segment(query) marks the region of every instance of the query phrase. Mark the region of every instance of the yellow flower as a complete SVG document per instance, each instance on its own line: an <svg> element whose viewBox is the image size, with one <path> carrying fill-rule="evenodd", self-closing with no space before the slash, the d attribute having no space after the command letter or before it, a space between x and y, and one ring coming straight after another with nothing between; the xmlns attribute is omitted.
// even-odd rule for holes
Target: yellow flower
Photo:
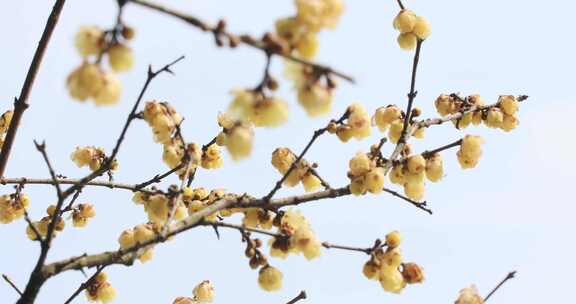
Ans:
<svg viewBox="0 0 576 304"><path fill-rule="evenodd" d="M415 34L410 32L411 33L404 33L399 35L397 39L397 41L400 47L404 50L412 50L416 48L418 38Z"/></svg>
<svg viewBox="0 0 576 304"><path fill-rule="evenodd" d="M82 26L75 36L75 45L79 53L84 57L92 55L98 55L102 51L103 43L104 33L99 27L95 26Z"/></svg>
<svg viewBox="0 0 576 304"><path fill-rule="evenodd" d="M401 10L394 20L393 23L394 28L398 30L401 34L407 33L411 33L416 25L417 21L417 17L415 13L409 10L403 9L405 10Z"/></svg>
<svg viewBox="0 0 576 304"><path fill-rule="evenodd" d="M206 280L199 284L193 289L193 293L196 300L203 303L210 303L213 301L215 294L214 288L210 281Z"/></svg>
<svg viewBox="0 0 576 304"><path fill-rule="evenodd" d="M108 53L108 57L109 63L112 69L117 72L123 72L131 69L134 62L134 58L132 49L123 44L118 43L109 48Z"/></svg>
<svg viewBox="0 0 576 304"><path fill-rule="evenodd" d="M115 104L119 101L122 91L122 85L118 78L112 73L109 72L102 75L102 86L96 93L94 97L94 101L96 105L110 105Z"/></svg>
<svg viewBox="0 0 576 304"><path fill-rule="evenodd" d="M386 235L386 242L387 246L391 248L395 248L399 246L401 242L401 236L399 232L399 231L395 231L397 230L391 232Z"/></svg>
<svg viewBox="0 0 576 304"><path fill-rule="evenodd" d="M277 269L268 265L261 268L259 272L258 281L260 287L266 291L272 291L279 290L282 286L282 282L283 276L281 272Z"/></svg>

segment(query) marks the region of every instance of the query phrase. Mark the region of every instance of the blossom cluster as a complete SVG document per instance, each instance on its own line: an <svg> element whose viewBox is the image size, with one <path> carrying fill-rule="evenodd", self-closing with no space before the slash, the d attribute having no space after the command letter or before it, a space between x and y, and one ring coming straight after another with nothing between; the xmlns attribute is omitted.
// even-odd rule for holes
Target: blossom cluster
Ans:
<svg viewBox="0 0 576 304"><path fill-rule="evenodd" d="M472 95L465 98L461 98L455 95L442 94L436 99L435 104L437 110L440 115L445 116L459 112L468 109L473 106L478 108L474 111L468 112L459 119L453 120L454 125L459 129L463 129L467 127L471 124L478 125L482 123L491 128L498 128L508 132L518 127L519 121L516 115L519 108L519 101L514 95L503 95L499 97L496 106L489 107L485 107L482 98L478 95Z"/></svg>
<svg viewBox="0 0 576 304"><path fill-rule="evenodd" d="M92 171L96 171L100 169L102 165L108 159L105 153L103 148L88 146L84 147L76 147L75 151L70 155L70 159L79 167L88 166ZM115 158L110 165L109 171L115 171L118 167L118 163Z"/></svg>
<svg viewBox="0 0 576 304"><path fill-rule="evenodd" d="M369 280L378 280L385 291L396 293L400 293L405 288L407 284L414 284L424 282L424 276L422 268L415 263L404 263L399 248L401 241L401 237L399 231L394 231L386 235L386 251L381 248L377 248L371 255L370 259L363 265L363 273Z"/></svg>
<svg viewBox="0 0 576 304"><path fill-rule="evenodd" d="M233 117L236 117L245 122L252 123L257 127L276 127L286 122L288 118L288 106L286 102L280 98L273 96L266 96L262 91L256 90L244 89L242 90L234 90L232 93L234 98L228 109L227 113Z"/></svg>
<svg viewBox="0 0 576 304"><path fill-rule="evenodd" d="M306 192L314 191L321 187L321 181L317 175L316 175L312 165L308 163L305 159L298 160L298 162L290 173L286 178L283 184L289 187L294 187L300 183L303 185ZM281 148L277 148L273 153L271 163L281 174L285 175L293 165L297 158L295 154L288 148L283 147Z"/></svg>
<svg viewBox="0 0 576 304"><path fill-rule="evenodd" d="M417 15L412 11L404 9L398 13L393 22L394 28L400 32L397 41L400 47L405 50L411 50L415 48L418 40L425 40L430 36L431 32L430 26L426 19Z"/></svg>
<svg viewBox="0 0 576 304"><path fill-rule="evenodd" d="M345 122L341 123L338 123L334 121L330 122L327 128L328 132L334 134L343 142L348 142L352 138L359 140L366 138L371 134L371 119L368 113L362 104L358 103L352 103L347 109Z"/></svg>
<svg viewBox="0 0 576 304"><path fill-rule="evenodd" d="M33 227L30 225L27 226L26 231L27 236L31 240L37 240L38 235L35 233L38 233L41 237L45 238L48 234L48 229L53 216L56 209L56 205L50 205L46 211L47 215L42 218L38 221L32 222ZM56 222L54 226L53 237L57 236L57 233L63 231L65 227L65 222L61 215L56 216Z"/></svg>
<svg viewBox="0 0 576 304"><path fill-rule="evenodd" d="M118 239L119 244L121 249L125 249L130 248L143 243L153 240L160 232L161 226L155 223L151 223L147 224L143 224L137 225L134 228L123 230ZM144 263L152 259L153 255L153 249L152 245L147 247L143 248L138 252L136 254L139 260Z"/></svg>
<svg viewBox="0 0 576 304"><path fill-rule="evenodd" d="M200 283L193 288L193 297L179 297L174 300L172 304L205 304L212 303L215 295L215 291L213 286L210 281L206 280Z"/></svg>
<svg viewBox="0 0 576 304"><path fill-rule="evenodd" d="M21 193L17 195L15 194L9 194L0 196L0 223L7 224L12 222L23 217L29 204L29 197L25 194Z"/></svg>
<svg viewBox="0 0 576 304"><path fill-rule="evenodd" d="M114 72L124 72L132 68L134 62L132 49L121 40L128 41L134 38L134 29L124 25L120 25L109 31L105 31L97 26L82 26L75 37L75 44L76 48L83 60L79 67L73 70L67 78L67 85L70 95L75 99L81 101L85 101L89 98L93 100L96 105L109 105L117 103L122 93L122 84ZM105 71L101 63L104 55L107 55L109 65L112 71Z"/></svg>
<svg viewBox="0 0 576 304"><path fill-rule="evenodd" d="M113 286L109 283L107 274L103 272L100 272L92 279L87 282L85 294L88 301L93 302L108 303L113 301L116 296L116 291Z"/></svg>
<svg viewBox="0 0 576 304"><path fill-rule="evenodd" d="M252 151L254 138L254 125L251 123L242 121L233 117L227 113L220 113L218 116L218 124L223 130L218 134L216 142L217 146L225 146L230 155L233 160L240 160L249 157Z"/></svg>

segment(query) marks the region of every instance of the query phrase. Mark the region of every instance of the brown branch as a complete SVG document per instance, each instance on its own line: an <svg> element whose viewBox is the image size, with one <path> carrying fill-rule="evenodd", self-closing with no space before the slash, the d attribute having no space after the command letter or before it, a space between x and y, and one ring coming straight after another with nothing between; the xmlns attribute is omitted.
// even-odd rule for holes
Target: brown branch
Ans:
<svg viewBox="0 0 576 304"><path fill-rule="evenodd" d="M302 300L307 298L307 295L305 291L303 289L297 296L285 304L294 304Z"/></svg>
<svg viewBox="0 0 576 304"><path fill-rule="evenodd" d="M44 160L46 164L53 182L53 184L56 190L58 199L62 201L62 191L60 185L57 180L57 176L55 171L50 161L47 153L46 148L45 142L44 141L41 145L36 141L34 141L35 146L37 150L41 153Z"/></svg>
<svg viewBox="0 0 576 304"><path fill-rule="evenodd" d="M400 9L404 10L405 8L405 7L402 2L401 0L397 0L398 6L399 4Z"/></svg>
<svg viewBox="0 0 576 304"><path fill-rule="evenodd" d="M216 36L221 36L231 41L239 42L267 53L274 55L280 56L292 61L312 67L321 74L332 74L350 82L354 84L354 79L350 76L335 70L328 66L316 63L297 57L286 52L275 50L267 45L263 42L248 35L238 35L228 32L222 26L216 25L212 25L196 17L146 0L126 0L129 2L163 13L181 20L203 31L212 33Z"/></svg>
<svg viewBox="0 0 576 304"><path fill-rule="evenodd" d="M423 40L418 39L415 53L413 61L412 71L411 78L410 92L408 94L408 103L407 108L405 114L403 129L401 136L398 143L405 143L408 132L408 127L412 117L412 109L414 100L417 94L415 87L416 83L416 78L421 49Z"/></svg>
<svg viewBox="0 0 576 304"><path fill-rule="evenodd" d="M46 24L42 35L27 73L26 78L19 97L15 99L13 115L10 124L5 140L0 153L0 177L3 176L18 129L24 112L29 106L28 99L37 75L46 50L61 13L66 0L56 0Z"/></svg>
<svg viewBox="0 0 576 304"><path fill-rule="evenodd" d="M97 267L97 269L92 276L80 285L75 291L64 303L65 304L69 304L84 290L88 287L91 283L102 271L105 267L101 267Z"/></svg>
<svg viewBox="0 0 576 304"><path fill-rule="evenodd" d="M414 206L426 212L431 215L433 214L432 210L428 208L427 207L427 203L426 201L420 202L415 201L405 196L404 196L397 192L386 188L383 188L383 192L384 191L392 195L408 202Z"/></svg>
<svg viewBox="0 0 576 304"><path fill-rule="evenodd" d="M20 296L22 296L22 292L11 280L6 274L2 274L2 278L17 292Z"/></svg>
<svg viewBox="0 0 576 304"><path fill-rule="evenodd" d="M263 199L265 201L269 201L274 195L282 186L284 182L296 167L303 158L304 156L317 139L319 137L325 133L328 129L329 123L326 127L319 129L315 131L312 137L303 150L279 181L277 181L274 187ZM349 111L347 111L337 120L331 120L338 124L343 122L350 115Z"/></svg>
<svg viewBox="0 0 576 304"><path fill-rule="evenodd" d="M425 158L427 158L435 154L451 148L458 147L462 144L462 139L460 139L452 143L436 148L436 149L424 151L421 155Z"/></svg>
<svg viewBox="0 0 576 304"><path fill-rule="evenodd" d="M61 185L75 185L90 186L103 187L111 189L119 189L128 190L133 192L138 191L143 192L154 193L151 191L140 188L140 184L132 184L120 183L108 181L93 181L86 182L81 179L71 179L57 178L55 181ZM13 184L50 185L54 185L55 182L51 179L31 178L0 178L0 184L4 185L9 184Z"/></svg>
<svg viewBox="0 0 576 304"><path fill-rule="evenodd" d="M323 242L322 245L324 248L329 249L337 249L349 251L362 252L368 254L372 251L372 248L366 248L354 247L350 246L338 245L327 242Z"/></svg>
<svg viewBox="0 0 576 304"><path fill-rule="evenodd" d="M513 272L509 272L505 278L484 298L484 302L487 302L490 297L505 283L509 280L515 277L515 276L517 272L515 271L511 271Z"/></svg>
<svg viewBox="0 0 576 304"><path fill-rule="evenodd" d="M186 166L186 162L181 162L179 165L172 169L162 174L158 174L149 180L138 184L134 186L134 190L139 190L144 188L152 184L158 183L162 181L165 178L169 176L178 171Z"/></svg>

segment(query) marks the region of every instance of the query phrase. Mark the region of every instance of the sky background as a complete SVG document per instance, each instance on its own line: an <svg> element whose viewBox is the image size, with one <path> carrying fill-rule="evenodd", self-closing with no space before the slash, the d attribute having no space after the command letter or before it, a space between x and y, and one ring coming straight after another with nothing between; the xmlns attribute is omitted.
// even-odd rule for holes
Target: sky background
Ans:
<svg viewBox="0 0 576 304"><path fill-rule="evenodd" d="M190 296L193 286L204 279L212 280L217 292L215 303L285 303L303 289L310 295L306 303L453 303L460 289L474 283L484 295L512 269L519 274L491 299L491 303L552 303L571 298L575 265L573 184L576 174L573 116L576 112L573 72L576 68L572 15L576 7L572 1L496 1L411 1L404 4L429 20L433 33L423 46L416 104L424 109L424 117L436 116L432 101L442 92L480 93L490 104L501 94L526 94L531 97L519 110L520 127L510 133L475 126L460 132L448 125L429 129L425 140L413 142L416 152L454 141L465 134L483 135L486 140L480 164L475 170L459 170L454 150L444 153L446 177L438 184L428 183L426 197L434 211L433 217L387 194L326 200L299 207L321 240L364 247L393 230L400 230L403 238L402 250L405 260L417 262L425 268L426 283L407 287L400 295L385 293L377 282L365 279L360 271L367 257L361 254L325 250L322 258L309 262L300 256L270 262L284 272L284 287L280 292L266 293L257 286L257 272L248 267L238 231L223 231L219 241L211 229L197 228L157 247L153 261L131 267L115 266L106 270L118 293L116 303L171 303L176 296ZM215 115L229 104L231 88L253 86L260 80L265 57L258 51L244 46L233 50L215 48L211 37L172 18L129 4L123 19L138 32L132 44L137 59L134 69L120 76L125 88L120 104L109 108L71 100L65 88L66 75L82 61L73 46L74 33L84 24L112 27L116 13L115 1L68 0L37 78L5 176L10 177L48 177L45 165L31 140L46 140L48 152L58 172L72 178L86 175L86 168L77 168L68 157L77 145L96 145L110 150L145 79L147 64L158 67L184 54L188 58L173 68L177 76L163 75L153 82L145 98L171 102L186 119L182 128L186 139L205 144L218 132ZM341 114L351 102L361 101L370 111L393 102L405 106L413 54L399 49L391 23L399 8L394 0L350 1L336 31L323 31L318 60L357 77L357 85L340 82L332 114L311 120L298 105L289 83L283 80L278 94L290 102L290 121L278 129L258 129L252 159L234 164L226 154L224 168L214 171L200 170L193 185L263 196L280 176L269 163L271 151L282 145L300 152L315 129ZM119 232L147 220L142 209L131 202L131 192L86 187L79 201L94 203L98 215L83 229L68 228L56 238L48 262L74 255L116 249ZM8 110L19 91L53 1L26 1L6 1L0 11L0 31L3 43L0 59L0 111ZM225 15L230 31L258 35L272 28L275 19L295 13L291 0L201 0L173 0L161 2L214 22ZM153 142L151 131L143 121L134 122L119 156L120 170L114 175L117 181L137 183L167 169L161 160L161 146ZM0 226L0 272L8 274L22 289L37 258L38 246L25 237L25 221ZM342 144L332 136L322 137L305 158L320 163L319 171L334 186L346 185L347 160L379 139L376 129L369 139ZM38 303L62 303L85 278L76 270L51 279L42 289ZM52 186L26 186L31 199L31 216L38 220L55 198ZM0 282L0 303L12 303L17 299L15 292ZM273 74L282 77L282 60L274 59ZM303 192L302 188L279 191L278 198ZM0 186L1 194L12 192L11 186ZM84 295L74 303L85 303ZM163 186L177 181L171 178Z"/></svg>

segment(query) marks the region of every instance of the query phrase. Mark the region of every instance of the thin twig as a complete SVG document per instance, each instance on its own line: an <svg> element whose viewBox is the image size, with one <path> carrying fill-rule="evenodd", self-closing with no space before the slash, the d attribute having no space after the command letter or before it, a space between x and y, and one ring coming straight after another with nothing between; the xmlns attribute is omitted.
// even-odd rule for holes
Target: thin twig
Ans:
<svg viewBox="0 0 576 304"><path fill-rule="evenodd" d="M100 274L105 267L106 266L101 266L103 267L97 267L97 268L93 275L80 285L75 291L64 303L65 304L73 303L72 302L79 294L89 286L90 286L91 282Z"/></svg>
<svg viewBox="0 0 576 304"><path fill-rule="evenodd" d="M22 296L22 292L21 291L11 280L6 274L2 274L2 278L17 292L20 296Z"/></svg>
<svg viewBox="0 0 576 304"><path fill-rule="evenodd" d="M432 215L433 213L431 209L427 208L427 203L426 201L420 202L415 201L405 196L404 196L397 192L386 188L383 188L383 192L384 191L392 195L408 202L414 206Z"/></svg>
<svg viewBox="0 0 576 304"><path fill-rule="evenodd" d="M62 198L62 191L60 185L57 180L57 176L55 171L50 161L47 153L46 148L45 141L40 144L36 141L34 141L35 146L37 150L41 153L46 164L53 182L53 184L57 192L58 199L61 200Z"/></svg>
<svg viewBox="0 0 576 304"><path fill-rule="evenodd" d="M417 94L415 87L416 83L416 78L421 49L423 42L424 41L419 39L417 42L416 49L413 61L412 71L411 78L410 92L408 94L408 101L407 108L405 114L403 129L401 136L398 143L405 143L408 132L408 127L412 117L412 109L414 100Z"/></svg>
<svg viewBox="0 0 576 304"><path fill-rule="evenodd" d="M80 179L71 179L57 178L56 181L61 185L77 185L90 186L103 187L111 189L119 189L128 190L134 192L136 191L152 193L151 191L145 190L140 187L141 184L130 184L107 181L93 181L85 182ZM52 179L32 178L0 178L0 184L4 185L9 184L13 184L50 185L54 185L54 181Z"/></svg>
<svg viewBox="0 0 576 304"><path fill-rule="evenodd" d="M398 6L399 4L400 9L404 10L405 8L405 7L402 2L401 0L397 0Z"/></svg>
<svg viewBox="0 0 576 304"><path fill-rule="evenodd" d="M350 246L338 245L327 242L323 242L322 245L324 248L329 249L338 249L342 250L351 251L362 252L368 254L372 251L372 248L366 248L354 247Z"/></svg>
<svg viewBox="0 0 576 304"><path fill-rule="evenodd" d="M236 41L271 54L283 57L289 60L312 67L321 74L332 74L350 82L354 84L354 79L350 76L335 70L328 66L316 63L294 56L287 52L276 51L260 40L248 35L237 35L229 32L217 25L211 25L207 22L196 17L146 0L128 0L128 2L136 4L179 19L205 32L209 32L224 37L230 41Z"/></svg>
<svg viewBox="0 0 576 304"><path fill-rule="evenodd" d="M303 289L297 296L285 304L294 304L302 300L307 298L307 295L305 291Z"/></svg>
<svg viewBox="0 0 576 304"><path fill-rule="evenodd" d="M144 188L152 184L161 182L163 179L169 176L178 171L186 166L186 162L181 162L180 164L166 172L162 174L158 174L156 175L152 178L147 181L143 182L139 184L135 185L134 189L139 190Z"/></svg>
<svg viewBox="0 0 576 304"><path fill-rule="evenodd" d="M26 78L19 97L15 99L13 115L0 154L0 177L3 176L18 129L24 112L29 106L28 99L37 75L46 50L61 13L66 0L56 0L46 24L42 35L35 52L34 56L27 73Z"/></svg>
<svg viewBox="0 0 576 304"><path fill-rule="evenodd" d="M512 271L507 274L507 275L489 294L484 298L484 302L487 302L490 297L504 284L509 280L515 277L515 276L517 272L516 271Z"/></svg>
<svg viewBox="0 0 576 304"><path fill-rule="evenodd" d="M443 151L449 149L460 146L462 143L462 139L460 139L452 143L436 148L436 149L424 151L421 155L426 158L427 158L435 154Z"/></svg>

